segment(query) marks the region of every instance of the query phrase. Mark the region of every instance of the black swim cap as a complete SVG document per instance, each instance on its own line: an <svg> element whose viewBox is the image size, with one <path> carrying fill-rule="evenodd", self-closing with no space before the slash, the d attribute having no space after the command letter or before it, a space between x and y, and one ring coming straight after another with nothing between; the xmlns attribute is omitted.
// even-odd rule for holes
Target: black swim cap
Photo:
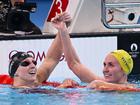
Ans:
<svg viewBox="0 0 140 105"><path fill-rule="evenodd" d="M9 64L9 72L8 70L9 75L13 78L15 73L21 62L25 59L29 57L33 57L29 54L24 52L18 52L12 56Z"/></svg>

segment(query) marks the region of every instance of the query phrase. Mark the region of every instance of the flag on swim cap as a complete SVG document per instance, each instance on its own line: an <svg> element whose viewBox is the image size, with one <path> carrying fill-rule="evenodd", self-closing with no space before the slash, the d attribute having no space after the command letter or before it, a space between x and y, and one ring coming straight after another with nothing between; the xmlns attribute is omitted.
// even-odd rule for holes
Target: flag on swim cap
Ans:
<svg viewBox="0 0 140 105"><path fill-rule="evenodd" d="M118 61L124 72L127 74L131 73L131 72L133 68L133 60L131 56L132 55L127 54L129 53L124 50L116 50L110 53L118 60Z"/></svg>
<svg viewBox="0 0 140 105"><path fill-rule="evenodd" d="M27 53L23 52L18 52L12 56L10 60L9 67L9 68L8 72L11 77L14 77L14 75L21 62L25 59L29 57L33 57Z"/></svg>

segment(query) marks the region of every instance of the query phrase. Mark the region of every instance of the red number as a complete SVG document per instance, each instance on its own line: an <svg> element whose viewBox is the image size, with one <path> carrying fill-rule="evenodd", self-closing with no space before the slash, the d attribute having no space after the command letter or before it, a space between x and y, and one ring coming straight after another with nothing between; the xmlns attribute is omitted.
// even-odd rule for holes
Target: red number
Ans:
<svg viewBox="0 0 140 105"><path fill-rule="evenodd" d="M47 21L51 21L52 18L56 16L56 15L65 11L67 7L69 1L67 0L54 0L50 9L48 16Z"/></svg>

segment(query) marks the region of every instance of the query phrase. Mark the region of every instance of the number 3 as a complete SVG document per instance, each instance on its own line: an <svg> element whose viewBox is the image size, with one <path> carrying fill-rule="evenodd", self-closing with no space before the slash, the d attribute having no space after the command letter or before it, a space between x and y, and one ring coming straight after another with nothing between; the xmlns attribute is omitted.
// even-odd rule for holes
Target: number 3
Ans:
<svg viewBox="0 0 140 105"><path fill-rule="evenodd" d="M56 5L59 4L60 4L58 7L58 11L55 12L55 16L58 15L59 11L60 13L64 12L62 10L62 1L60 0L56 0Z"/></svg>

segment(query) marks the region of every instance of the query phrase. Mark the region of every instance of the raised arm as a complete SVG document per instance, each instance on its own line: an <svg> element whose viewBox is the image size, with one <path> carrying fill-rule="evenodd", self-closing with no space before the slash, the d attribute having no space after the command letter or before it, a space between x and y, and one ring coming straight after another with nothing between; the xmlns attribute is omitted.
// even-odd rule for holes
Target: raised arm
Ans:
<svg viewBox="0 0 140 105"><path fill-rule="evenodd" d="M59 30L58 29L58 33L56 37L52 43L49 49L43 62L38 69L37 76L37 82L41 83L42 82L45 80L47 80L51 73L59 62L60 59L63 51L62 50L62 44L60 38L60 34L61 34ZM59 16L58 15L59 19L55 20L55 27L58 27L59 25L59 23L63 22L61 21L68 22L70 21L70 17L69 19L64 13L63 15Z"/></svg>
<svg viewBox="0 0 140 105"><path fill-rule="evenodd" d="M63 22L59 23L59 27L56 27L60 33L60 35L59 33L61 39L63 48L64 54L66 58L67 63L69 67L74 73L75 74L78 76L81 81L86 82L90 82L97 79L102 79L94 74L94 73L81 63L79 58L73 46L72 45L68 31L68 30L66 26L65 22L61 21ZM58 20L59 18L60 17L56 17L53 22L55 25L55 20ZM69 19L69 15L66 13L62 13L65 14Z"/></svg>
<svg viewBox="0 0 140 105"><path fill-rule="evenodd" d="M55 38L50 47L49 48L44 60L40 66L39 67L37 71L37 81L41 83L42 82L45 80L47 80L51 73L59 62L60 59L62 54L62 47L59 35L58 34L60 33L58 33Z"/></svg>

